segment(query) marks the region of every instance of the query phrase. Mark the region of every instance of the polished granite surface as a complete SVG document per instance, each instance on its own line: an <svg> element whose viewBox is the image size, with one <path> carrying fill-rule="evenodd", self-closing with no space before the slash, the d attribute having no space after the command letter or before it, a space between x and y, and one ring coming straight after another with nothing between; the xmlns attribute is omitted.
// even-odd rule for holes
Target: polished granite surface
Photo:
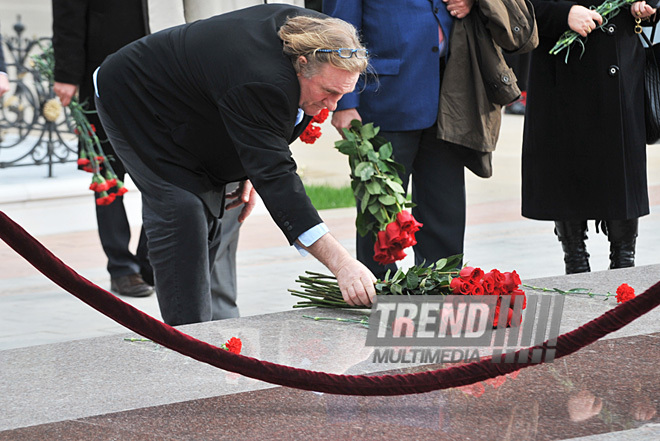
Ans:
<svg viewBox="0 0 660 441"><path fill-rule="evenodd" d="M572 355L550 364L527 368L513 374L462 388L400 397L352 397L321 394L278 387L213 368L180 355L151 342L125 340L130 334L0 351L0 440L67 439L382 439L563 439L581 437L588 439L660 439L660 311L654 310L620 331ZM301 315L348 316L352 313L314 310L280 313L180 327L181 331L217 345L236 335L244 341L243 354L293 366L338 373L407 372L441 367L371 363L371 348L364 348L366 329L356 324L312 321ZM598 292L613 292L620 283L630 283L640 293L659 280L660 265L646 267L528 281L532 285L567 289L584 286ZM566 298L561 333L571 330L616 305L614 300L573 296Z"/></svg>
<svg viewBox="0 0 660 441"><path fill-rule="evenodd" d="M550 364L523 369L516 374L462 388L401 397L361 397L320 394L279 387L270 389L189 401L18 429L0 433L0 440L67 439L254 439L435 439L458 440L474 439L551 440L630 430L636 434L635 439L658 439L660 435L660 390L657 385L660 378L660 333L598 342L592 348ZM400 370L396 373L439 368L439 365Z"/></svg>

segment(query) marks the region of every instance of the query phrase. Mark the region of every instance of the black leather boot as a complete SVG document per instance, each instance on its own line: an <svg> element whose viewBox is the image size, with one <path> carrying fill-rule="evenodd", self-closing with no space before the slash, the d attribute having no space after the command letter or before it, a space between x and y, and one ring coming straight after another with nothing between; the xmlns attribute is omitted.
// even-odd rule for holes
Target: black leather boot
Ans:
<svg viewBox="0 0 660 441"><path fill-rule="evenodd" d="M638 233L638 218L625 220L610 220L606 221L608 238L610 242L610 269L634 267L634 263L636 240Z"/></svg>
<svg viewBox="0 0 660 441"><path fill-rule="evenodd" d="M565 270L566 274L590 272L589 257L585 244L587 225L587 221L555 221L555 233L561 243L564 252Z"/></svg>

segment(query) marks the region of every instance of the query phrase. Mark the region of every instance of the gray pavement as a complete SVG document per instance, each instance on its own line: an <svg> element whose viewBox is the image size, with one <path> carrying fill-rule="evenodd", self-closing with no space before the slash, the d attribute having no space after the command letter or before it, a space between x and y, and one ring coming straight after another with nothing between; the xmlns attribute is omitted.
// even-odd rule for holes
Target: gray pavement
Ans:
<svg viewBox="0 0 660 441"><path fill-rule="evenodd" d="M520 145L522 117L505 115L500 142L494 156L495 173L491 179L479 179L467 172L468 218L465 246L467 263L486 269L516 270L526 280L563 274L562 250L552 231L552 223L527 220L520 216ZM0 170L0 209L40 240L52 251L84 276L107 289L110 279L105 269L105 259L95 230L95 217L92 195L87 189L90 176L76 170L72 163L55 166L55 177L47 179L45 167L26 167ZM0 247L0 350L120 333L126 330L90 308L46 279L3 243ZM287 289L296 287L295 278L306 270L328 272L311 257L304 258L288 245L261 204L242 228L238 254L239 307L243 316L290 310L296 299L288 294ZM304 180L309 183L348 184L348 168L345 157L331 147L338 136L327 123L323 127L323 137L314 145L295 143L292 148ZM660 263L657 248L660 241L660 148L649 146L649 177L653 212L640 222L637 261L638 266ZM354 252L354 224L353 209L340 209L321 212L333 233L349 251ZM588 244L594 272L607 268L608 243L605 237L591 232ZM129 181L130 192L125 197L130 223L137 233L141 222L139 193ZM124 300L160 319L156 296ZM402 264L411 265L410 255Z"/></svg>

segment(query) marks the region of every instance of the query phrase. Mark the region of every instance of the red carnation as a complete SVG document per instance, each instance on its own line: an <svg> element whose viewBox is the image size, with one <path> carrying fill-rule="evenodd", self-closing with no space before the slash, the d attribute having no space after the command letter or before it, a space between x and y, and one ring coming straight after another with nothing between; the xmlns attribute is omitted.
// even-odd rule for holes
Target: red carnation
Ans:
<svg viewBox="0 0 660 441"><path fill-rule="evenodd" d="M312 118L311 122L320 124L324 122L327 118L329 114L329 110L326 108L324 108L316 115Z"/></svg>
<svg viewBox="0 0 660 441"><path fill-rule="evenodd" d="M85 158L79 158L77 161L77 165L81 166L85 166L90 164L90 163L89 159Z"/></svg>
<svg viewBox="0 0 660 441"><path fill-rule="evenodd" d="M223 349L235 354L240 354L242 347L242 342L239 338L233 337L232 337L223 345Z"/></svg>
<svg viewBox="0 0 660 441"><path fill-rule="evenodd" d="M128 192L128 191L125 186L120 186L122 187L119 187L116 193L117 196L121 196Z"/></svg>
<svg viewBox="0 0 660 441"><path fill-rule="evenodd" d="M111 188L117 185L117 180L116 178L106 180L107 184L108 183L109 188Z"/></svg>
<svg viewBox="0 0 660 441"><path fill-rule="evenodd" d="M320 127L311 124L310 123L300 136L301 141L308 144L312 144L321 136L321 132Z"/></svg>
<svg viewBox="0 0 660 441"><path fill-rule="evenodd" d="M634 298L635 296L634 289L625 283L619 286L616 291L616 297L617 303L622 303Z"/></svg>

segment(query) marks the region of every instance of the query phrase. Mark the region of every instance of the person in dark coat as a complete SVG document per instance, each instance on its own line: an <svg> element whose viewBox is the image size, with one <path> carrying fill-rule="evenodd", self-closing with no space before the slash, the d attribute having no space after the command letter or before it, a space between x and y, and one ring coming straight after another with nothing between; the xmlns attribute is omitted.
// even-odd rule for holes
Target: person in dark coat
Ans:
<svg viewBox="0 0 660 441"><path fill-rule="evenodd" d="M147 35L149 28L143 2L134 0L53 0L53 44L55 60L54 78L54 91L64 106L68 106L72 98L78 91L80 103L86 103L87 109L94 110L92 74L107 56L129 43ZM142 272L148 280L152 274L147 255L146 235L141 231L136 256L128 249L131 234L122 195L109 205L96 205L97 225L102 247L108 259L107 268L111 278L111 289L124 296L141 297L152 295L154 289L143 280ZM116 156L96 113L88 113L88 119L95 127L104 152L112 161L112 166L120 181L124 179L125 169L120 159Z"/></svg>
<svg viewBox="0 0 660 441"><path fill-rule="evenodd" d="M599 5L599 1L559 2L547 0L532 0L536 12L540 41L538 48L532 52L522 154L522 215L532 219L555 221L555 232L563 246L566 273L589 272L590 268L585 242L588 220L599 220L610 241L610 268L634 267L635 244L638 228L638 218L649 213L647 182L644 107L644 50L634 30L636 17L644 19L656 12L643 1L634 3L614 17L601 29L596 28L604 19L589 6ZM586 38L583 55L577 43L571 50L566 63L564 51L555 56L548 53L568 27Z"/></svg>
<svg viewBox="0 0 660 441"><path fill-rule="evenodd" d="M288 145L300 135L313 116L325 108L334 110L340 97L351 91L368 63L354 28L345 22L306 9L283 5L261 5L175 27L144 37L108 57L95 73L97 109L110 139L143 196L143 221L149 240L149 256L153 266L160 309L165 323L176 325L211 320L209 269L219 244L218 220L225 208L236 209L243 205L239 221L244 220L255 204L254 188L259 194L276 223L291 244L311 253L335 275L345 300L351 305L367 305L375 295L375 277L331 236L305 192ZM225 202L225 184L241 181L240 189ZM347 59L340 56L338 48L357 49Z"/></svg>

